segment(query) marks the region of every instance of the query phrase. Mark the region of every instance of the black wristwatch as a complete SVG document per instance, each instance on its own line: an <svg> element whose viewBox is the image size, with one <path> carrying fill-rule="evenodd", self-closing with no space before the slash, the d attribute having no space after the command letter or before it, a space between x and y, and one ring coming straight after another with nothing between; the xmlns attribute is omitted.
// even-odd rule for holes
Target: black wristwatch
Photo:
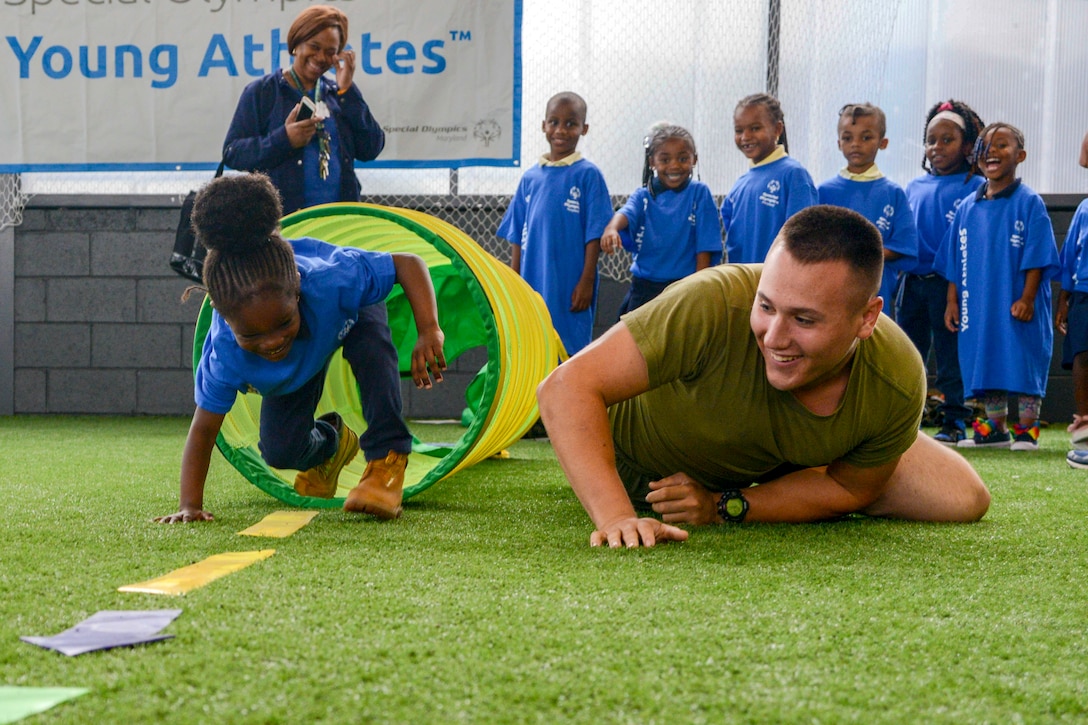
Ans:
<svg viewBox="0 0 1088 725"><path fill-rule="evenodd" d="M726 522L738 523L742 522L745 518L749 509L749 504L747 500L739 489L732 489L723 492L717 506L719 516Z"/></svg>

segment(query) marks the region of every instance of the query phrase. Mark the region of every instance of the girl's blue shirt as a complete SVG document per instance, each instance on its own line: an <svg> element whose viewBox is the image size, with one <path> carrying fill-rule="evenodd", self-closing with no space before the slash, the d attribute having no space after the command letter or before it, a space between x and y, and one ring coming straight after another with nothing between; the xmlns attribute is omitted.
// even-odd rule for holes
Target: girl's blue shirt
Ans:
<svg viewBox="0 0 1088 725"><path fill-rule="evenodd" d="M218 312L213 311L212 320L195 375L195 401L198 406L212 413L225 414L233 407L238 392L257 392L263 395L283 395L295 391L325 367L357 320L360 308L381 302L387 297L396 281L396 271L390 254L334 245L312 238L291 239L301 280L299 311L302 319L299 333L285 359L273 363L239 347L231 330Z"/></svg>
<svg viewBox="0 0 1088 725"><path fill-rule="evenodd" d="M726 236L727 261L731 263L762 263L780 228L791 215L807 207L818 203L817 189L808 171L797 161L788 155L773 162L752 167L738 179L722 203L720 210Z"/></svg>
<svg viewBox="0 0 1088 725"><path fill-rule="evenodd" d="M918 233L919 244L917 261L913 267L905 270L909 273L922 276L933 273L935 256L958 208L964 199L974 194L984 183L984 177L975 173L969 179L966 172L944 175L925 174L910 181L905 190Z"/></svg>
<svg viewBox="0 0 1088 725"><path fill-rule="evenodd" d="M693 179L684 188L677 191L663 190L654 195L645 187L641 187L632 194L620 211L627 219L629 236L623 235L625 243L630 240L629 250L635 255L630 270L635 277L656 282L669 282L680 279L696 271L696 255L701 252L710 252L712 266L720 263L723 253L720 221L713 197L707 185Z"/></svg>
<svg viewBox="0 0 1088 725"><path fill-rule="evenodd" d="M936 256L937 273L956 286L960 307L959 358L966 396L973 397L991 389L1030 395L1045 396L1053 341L1050 280L1059 273L1058 254L1051 221L1041 197L1019 181L992 199L982 198L983 188L962 202ZM1028 270L1040 269L1042 276L1031 321L1023 322L1012 317L1011 306L1022 296Z"/></svg>

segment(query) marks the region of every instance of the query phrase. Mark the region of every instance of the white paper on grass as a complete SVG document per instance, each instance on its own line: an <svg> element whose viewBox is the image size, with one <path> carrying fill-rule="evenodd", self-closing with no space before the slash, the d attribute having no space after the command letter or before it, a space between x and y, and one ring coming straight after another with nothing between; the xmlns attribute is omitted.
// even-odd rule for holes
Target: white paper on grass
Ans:
<svg viewBox="0 0 1088 725"><path fill-rule="evenodd" d="M163 609L161 610L131 611L102 610L71 628L51 637L29 636L19 637L22 641L59 652L68 656L74 656L94 651L154 642L171 638L175 635L162 635L158 633L181 614L182 609Z"/></svg>

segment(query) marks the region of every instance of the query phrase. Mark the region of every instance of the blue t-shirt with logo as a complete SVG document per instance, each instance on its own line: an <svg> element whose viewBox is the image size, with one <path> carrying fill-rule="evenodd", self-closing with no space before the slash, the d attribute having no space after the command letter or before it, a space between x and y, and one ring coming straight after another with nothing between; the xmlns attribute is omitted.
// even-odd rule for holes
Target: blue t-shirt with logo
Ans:
<svg viewBox="0 0 1088 725"><path fill-rule="evenodd" d="M333 245L313 238L288 240L293 247L301 281L299 308L301 318L300 332L284 360L274 362L240 349L230 328L216 310L212 312L212 320L195 375L195 401L199 407L212 413L225 414L231 410L238 392L257 392L265 396L284 395L295 391L321 371L356 322L361 308L385 300L397 279L392 258L389 254Z"/></svg>
<svg viewBox="0 0 1088 725"><path fill-rule="evenodd" d="M918 253L918 234L904 190L896 183L885 177L868 180L854 180L839 175L822 183L818 188L819 203L844 207L858 212L876 226L880 231L884 248L901 255L897 260L885 261L882 282L879 293L884 301L884 309L889 315L893 312L895 290L899 272L909 270L916 265Z"/></svg>
<svg viewBox="0 0 1088 725"><path fill-rule="evenodd" d="M585 245L600 238L612 215L612 205L603 175L597 167L584 158L568 165L548 166L535 165L524 174L496 235L522 247L520 273L527 283L543 297L555 327L568 353L572 355L591 342L597 290L595 281L593 301L587 311L570 312L571 298L585 266Z"/></svg>
<svg viewBox="0 0 1088 725"><path fill-rule="evenodd" d="M986 179L977 173L968 178L966 171L958 174L940 175L926 174L910 181L905 190L908 203L911 208L919 238L918 258L915 267L905 270L912 274L923 276L934 272L935 256L962 200L974 194Z"/></svg>
<svg viewBox="0 0 1088 725"><path fill-rule="evenodd" d="M1084 252L1088 244L1088 198L1080 202L1069 227L1061 251L1061 289L1068 292L1088 292L1088 255Z"/></svg>
<svg viewBox="0 0 1088 725"><path fill-rule="evenodd" d="M721 228L716 206L709 188L700 181L692 180L679 190L660 189L654 195L645 186L637 189L620 210L628 222L627 234L621 235L627 248L635 255L630 270L635 277L660 283L674 281L696 272L697 253L710 252L711 266L720 263L722 256Z"/></svg>
<svg viewBox="0 0 1088 725"><path fill-rule="evenodd" d="M762 263L779 230L788 218L798 211L818 203L817 189L809 173L800 163L788 155L775 161L752 167L738 179L722 204L720 210L726 234L726 254L728 263Z"/></svg>
<svg viewBox="0 0 1088 725"><path fill-rule="evenodd" d="M1045 396L1053 340L1050 280L1059 273L1058 253L1050 217L1040 196L1019 180L990 200L984 198L985 186L962 202L936 256L936 272L956 286L960 309L959 358L966 396L974 397L990 389L1037 396ZM1027 270L1042 269L1042 280L1035 298L1033 318L1024 323L1011 316L1011 306L1023 294Z"/></svg>

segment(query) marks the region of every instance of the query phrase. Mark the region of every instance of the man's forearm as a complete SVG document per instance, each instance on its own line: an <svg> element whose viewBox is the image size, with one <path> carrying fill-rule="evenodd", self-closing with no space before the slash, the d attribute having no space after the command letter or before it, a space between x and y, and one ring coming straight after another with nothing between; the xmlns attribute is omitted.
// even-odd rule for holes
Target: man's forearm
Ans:
<svg viewBox="0 0 1088 725"><path fill-rule="evenodd" d="M540 411L552 445L561 466L574 491L591 519L598 528L620 519L636 515L616 468L614 449L604 401L569 388L558 375L539 391Z"/></svg>
<svg viewBox="0 0 1088 725"><path fill-rule="evenodd" d="M877 499L882 491L881 486L876 484L882 477L885 481L895 466L869 469L874 485L844 485L831 476L825 468L814 468L795 472L769 482L742 491L749 504L745 521L774 522L808 522L832 519L860 511Z"/></svg>

